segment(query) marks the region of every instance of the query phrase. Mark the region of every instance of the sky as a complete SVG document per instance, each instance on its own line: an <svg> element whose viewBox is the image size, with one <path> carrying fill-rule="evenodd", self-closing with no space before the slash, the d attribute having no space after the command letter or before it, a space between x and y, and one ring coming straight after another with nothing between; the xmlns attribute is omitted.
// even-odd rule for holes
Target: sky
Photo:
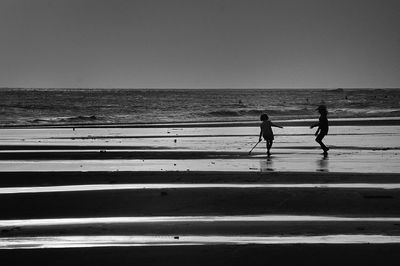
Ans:
<svg viewBox="0 0 400 266"><path fill-rule="evenodd" d="M0 87L93 88L400 88L400 0L395 0L0 0Z"/></svg>

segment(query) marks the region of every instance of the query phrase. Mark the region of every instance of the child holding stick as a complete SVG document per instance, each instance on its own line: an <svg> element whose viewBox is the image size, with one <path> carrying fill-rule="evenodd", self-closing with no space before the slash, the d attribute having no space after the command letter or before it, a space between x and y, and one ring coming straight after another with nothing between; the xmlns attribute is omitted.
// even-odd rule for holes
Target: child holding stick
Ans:
<svg viewBox="0 0 400 266"><path fill-rule="evenodd" d="M269 156L271 155L270 150L271 149L273 144L274 136L272 129L272 127L284 128L280 126L273 123L269 119L269 118L267 114L263 114L259 117L262 122L260 126L260 130L259 141L262 141L262 137L266 140L267 154Z"/></svg>

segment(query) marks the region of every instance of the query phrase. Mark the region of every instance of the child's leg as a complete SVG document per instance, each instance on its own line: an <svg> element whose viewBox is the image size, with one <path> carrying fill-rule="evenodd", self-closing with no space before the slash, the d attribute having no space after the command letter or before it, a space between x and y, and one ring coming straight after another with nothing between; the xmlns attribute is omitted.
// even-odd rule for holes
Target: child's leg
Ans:
<svg viewBox="0 0 400 266"><path fill-rule="evenodd" d="M319 143L324 152L327 152L329 150L322 141L322 140L325 136L325 134L319 134L316 139L316 142Z"/></svg>
<svg viewBox="0 0 400 266"><path fill-rule="evenodd" d="M267 140L267 151L269 155L270 153L270 149L272 148L273 140Z"/></svg>

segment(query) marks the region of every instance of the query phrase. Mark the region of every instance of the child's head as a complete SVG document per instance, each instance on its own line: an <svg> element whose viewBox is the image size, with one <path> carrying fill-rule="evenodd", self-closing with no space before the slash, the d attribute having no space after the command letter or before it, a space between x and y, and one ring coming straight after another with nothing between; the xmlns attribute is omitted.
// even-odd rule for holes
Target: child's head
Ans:
<svg viewBox="0 0 400 266"><path fill-rule="evenodd" d="M321 105L315 110L319 110L317 111L322 115L327 115L328 111L327 113L327 107L325 105Z"/></svg>
<svg viewBox="0 0 400 266"><path fill-rule="evenodd" d="M261 121L267 121L269 119L268 115L264 113L264 114L261 115L260 118Z"/></svg>

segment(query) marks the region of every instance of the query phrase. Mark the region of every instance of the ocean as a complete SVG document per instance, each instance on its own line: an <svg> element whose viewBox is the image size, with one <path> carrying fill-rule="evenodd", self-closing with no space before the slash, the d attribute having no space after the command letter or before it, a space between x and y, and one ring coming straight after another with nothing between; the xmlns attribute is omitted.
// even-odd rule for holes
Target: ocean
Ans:
<svg viewBox="0 0 400 266"><path fill-rule="evenodd" d="M341 118L380 117L396 117L400 115L400 90L394 89L256 89L8 89L2 88L0 92L0 126L16 125L81 124L145 123L228 121L253 121L258 120L261 113L266 113L276 120L316 118L315 108L320 104L327 105L330 117Z"/></svg>

